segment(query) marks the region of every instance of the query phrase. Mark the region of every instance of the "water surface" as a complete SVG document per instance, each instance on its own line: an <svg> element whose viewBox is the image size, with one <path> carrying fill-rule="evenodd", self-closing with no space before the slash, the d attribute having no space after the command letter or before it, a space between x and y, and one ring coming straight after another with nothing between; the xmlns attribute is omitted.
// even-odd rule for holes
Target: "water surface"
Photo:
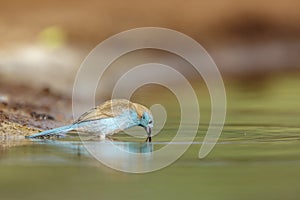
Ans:
<svg viewBox="0 0 300 200"><path fill-rule="evenodd" d="M291 77L272 78L263 88L246 90L234 84L227 85L228 105L228 112L225 127L219 140L212 152L204 159L199 159L198 155L209 121L209 104L203 99L200 127L194 142L181 158L168 167L155 172L143 174L129 174L110 169L93 158L78 140L46 140L30 141L26 140L2 141L0 152L0 189L1 199L103 199L246 199L299 199L300 193L300 117L299 105L300 99L298 89L299 79ZM149 152L161 148L169 142L176 132L178 125L175 121L179 118L174 111L174 115L169 113L168 120L164 129L154 138L151 148L144 145L142 138L134 138L122 134L116 137L116 144L122 144L129 151ZM190 129L188 124L184 124L186 130ZM181 145L179 142L171 145Z"/></svg>

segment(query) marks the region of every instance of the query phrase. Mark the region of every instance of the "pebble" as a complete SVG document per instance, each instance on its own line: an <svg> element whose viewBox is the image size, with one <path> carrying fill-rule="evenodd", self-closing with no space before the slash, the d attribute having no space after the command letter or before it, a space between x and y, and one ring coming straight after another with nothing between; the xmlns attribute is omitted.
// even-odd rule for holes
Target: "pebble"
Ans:
<svg viewBox="0 0 300 200"><path fill-rule="evenodd" d="M6 95L4 95L0 94L0 103L6 103L4 104L8 103L9 99L10 98Z"/></svg>

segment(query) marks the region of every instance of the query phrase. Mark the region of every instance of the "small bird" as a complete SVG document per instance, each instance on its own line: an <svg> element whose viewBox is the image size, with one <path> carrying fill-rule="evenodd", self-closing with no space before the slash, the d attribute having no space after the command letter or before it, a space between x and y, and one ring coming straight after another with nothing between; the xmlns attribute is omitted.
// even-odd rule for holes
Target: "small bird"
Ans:
<svg viewBox="0 0 300 200"><path fill-rule="evenodd" d="M27 137L28 138L34 138L46 136L65 136L68 132L73 131L77 131L81 133L89 134L93 136L99 136L104 139L108 135L112 135L126 129L136 126L140 126L144 128L147 133L147 137L146 142L151 142L151 130L153 127L153 117L151 111L143 105L137 103L133 103L128 100L124 99L113 99L107 101L100 105L90 110L83 114L75 121L70 125L60 127L49 130L44 131Z"/></svg>

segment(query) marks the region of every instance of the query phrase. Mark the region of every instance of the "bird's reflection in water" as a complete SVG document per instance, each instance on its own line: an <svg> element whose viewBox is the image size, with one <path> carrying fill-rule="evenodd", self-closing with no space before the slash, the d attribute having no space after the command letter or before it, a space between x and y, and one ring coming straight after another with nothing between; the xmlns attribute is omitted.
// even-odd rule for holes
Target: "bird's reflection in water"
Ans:
<svg viewBox="0 0 300 200"><path fill-rule="evenodd" d="M90 157L92 156L102 163L109 167L123 171L130 172L137 172L141 169L147 169L150 163L154 159L152 154L154 147L153 143L143 142L124 142L108 140L100 141L76 141L54 140L48 140L34 139L34 142L42 145L46 145L58 148L57 151L62 150L66 153L75 155L80 156L86 156Z"/></svg>
<svg viewBox="0 0 300 200"><path fill-rule="evenodd" d="M153 144L151 143L145 142L139 143L141 142L113 142L112 144L121 150L122 150L129 153L151 153L153 150Z"/></svg>
<svg viewBox="0 0 300 200"><path fill-rule="evenodd" d="M93 150L97 149L103 151L102 153L111 156L115 156L111 154L116 151L116 150L126 152L126 153L141 154L151 153L153 150L153 143L143 142L127 142L115 141L111 139L107 140L95 141L78 141L56 140L34 139L30 139L37 144L45 145L54 146L67 153L81 155L90 156L90 155L85 147L89 149ZM92 153L94 152L89 152Z"/></svg>
<svg viewBox="0 0 300 200"><path fill-rule="evenodd" d="M97 144L88 142L84 142L84 145L93 156L102 163L111 168L126 172L136 173L147 170L151 165L152 160L153 162L153 143L124 142L108 141L104 141Z"/></svg>

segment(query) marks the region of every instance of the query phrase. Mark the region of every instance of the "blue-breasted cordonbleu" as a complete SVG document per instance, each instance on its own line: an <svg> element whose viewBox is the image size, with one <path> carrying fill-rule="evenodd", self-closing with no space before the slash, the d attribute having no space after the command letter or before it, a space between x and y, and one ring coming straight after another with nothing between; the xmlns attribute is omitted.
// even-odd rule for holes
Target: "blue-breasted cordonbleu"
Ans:
<svg viewBox="0 0 300 200"><path fill-rule="evenodd" d="M75 121L69 125L44 131L27 137L30 138L36 138L46 136L65 136L68 132L72 131L76 131L80 133L89 134L92 136L99 136L104 139L108 135L112 135L120 131L136 126L141 126L146 130L147 134L147 141L151 142L151 130L153 127L153 118L152 114L150 110L144 106L140 104L131 102L125 99L113 99L105 102L99 106L92 109L82 115Z"/></svg>

